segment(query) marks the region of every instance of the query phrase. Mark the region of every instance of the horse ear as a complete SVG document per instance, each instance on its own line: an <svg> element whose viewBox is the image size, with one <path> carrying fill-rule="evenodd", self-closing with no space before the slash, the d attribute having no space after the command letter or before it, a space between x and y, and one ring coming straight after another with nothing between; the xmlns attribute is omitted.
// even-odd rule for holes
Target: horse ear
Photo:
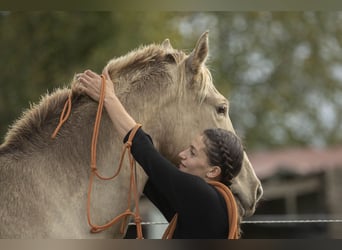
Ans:
<svg viewBox="0 0 342 250"><path fill-rule="evenodd" d="M167 49L171 49L172 47L172 46L169 39L165 39L162 43L163 44L161 44L163 48Z"/></svg>
<svg viewBox="0 0 342 250"><path fill-rule="evenodd" d="M205 62L208 56L209 51L208 36L208 31L206 31L206 32L202 34L198 40L196 45L194 49L191 53L186 62L191 71L196 75L199 71L201 67Z"/></svg>

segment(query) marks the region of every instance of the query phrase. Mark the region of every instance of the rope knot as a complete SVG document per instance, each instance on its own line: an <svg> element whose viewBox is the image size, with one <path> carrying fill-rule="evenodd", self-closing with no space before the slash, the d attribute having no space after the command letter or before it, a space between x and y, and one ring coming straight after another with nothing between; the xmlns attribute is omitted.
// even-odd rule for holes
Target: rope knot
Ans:
<svg viewBox="0 0 342 250"><path fill-rule="evenodd" d="M131 148L132 144L132 142L131 141L127 141L126 143L126 147L129 148Z"/></svg>
<svg viewBox="0 0 342 250"><path fill-rule="evenodd" d="M140 223L139 224L142 222L142 218L140 216L136 216L134 221L135 221L136 224Z"/></svg>
<svg viewBox="0 0 342 250"><path fill-rule="evenodd" d="M99 233L101 230L95 227L92 227L90 230L91 233Z"/></svg>
<svg viewBox="0 0 342 250"><path fill-rule="evenodd" d="M91 171L94 172L98 171L97 170L97 167L94 165L91 166Z"/></svg>

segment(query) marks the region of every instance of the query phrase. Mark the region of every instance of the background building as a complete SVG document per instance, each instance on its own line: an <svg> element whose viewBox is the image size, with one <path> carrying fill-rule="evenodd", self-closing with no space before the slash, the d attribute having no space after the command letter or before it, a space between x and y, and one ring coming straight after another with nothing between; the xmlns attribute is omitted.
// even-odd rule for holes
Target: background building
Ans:
<svg viewBox="0 0 342 250"><path fill-rule="evenodd" d="M246 224L246 236L259 238L306 238L310 237L335 238L342 238L342 184L341 180L342 176L342 147L336 147L324 149L298 148L250 154L250 159L254 167L257 174L262 181L264 190L264 195L255 215L250 220L301 220L312 220L316 221L323 220L338 220L341 222L334 222L326 223L322 222L284 223Z"/></svg>

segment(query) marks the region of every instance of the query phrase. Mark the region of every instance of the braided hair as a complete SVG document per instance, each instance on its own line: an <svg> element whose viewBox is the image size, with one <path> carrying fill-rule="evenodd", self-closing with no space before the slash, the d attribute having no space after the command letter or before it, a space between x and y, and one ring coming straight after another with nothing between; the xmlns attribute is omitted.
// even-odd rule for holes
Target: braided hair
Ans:
<svg viewBox="0 0 342 250"><path fill-rule="evenodd" d="M204 139L204 143L206 147L205 151L207 155L208 159L210 165L215 166L219 166L221 169L221 182L229 187L230 187L232 179L237 176L240 171L242 166L243 156L243 149L241 141L238 136L231 132L227 130L219 128L214 128L212 129L207 129L203 131Z"/></svg>

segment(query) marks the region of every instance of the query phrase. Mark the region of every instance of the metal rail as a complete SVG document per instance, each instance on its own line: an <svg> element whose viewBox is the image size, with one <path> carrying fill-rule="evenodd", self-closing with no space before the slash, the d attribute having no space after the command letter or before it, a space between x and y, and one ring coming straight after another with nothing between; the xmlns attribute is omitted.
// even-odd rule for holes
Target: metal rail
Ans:
<svg viewBox="0 0 342 250"><path fill-rule="evenodd" d="M342 219L299 219L297 220L256 220L246 221L242 221L241 224L297 224L302 223L300 224L307 223L342 223ZM169 223L165 221L161 221L159 222L143 222L140 224L145 225L166 225ZM134 225L136 224L132 222L128 224L130 225Z"/></svg>
<svg viewBox="0 0 342 250"><path fill-rule="evenodd" d="M288 224L306 223L342 223L342 219L301 219L297 220L263 220L247 221L243 221L240 223L245 224L283 224L290 223Z"/></svg>

